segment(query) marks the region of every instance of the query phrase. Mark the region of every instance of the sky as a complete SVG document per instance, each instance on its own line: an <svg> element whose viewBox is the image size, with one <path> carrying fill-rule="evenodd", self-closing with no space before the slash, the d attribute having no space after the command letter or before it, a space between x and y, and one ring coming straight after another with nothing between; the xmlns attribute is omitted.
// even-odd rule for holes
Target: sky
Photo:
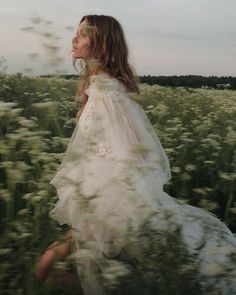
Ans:
<svg viewBox="0 0 236 295"><path fill-rule="evenodd" d="M0 0L0 57L2 61L0 70L7 65L6 73L29 72L34 75L54 73L57 68L67 74L77 74L72 64L71 57L71 41L78 27L80 19L87 14L97 14L110 15L116 18L122 25L129 50L129 62L138 75L173 75L236 76L236 0L105 0ZM53 67L49 65L49 56L44 45L47 41L52 45L58 47L58 52L52 56L59 56L62 60L59 66ZM41 33L51 32L55 36L47 39ZM33 25L35 32L24 29ZM36 20L34 25L32 19ZM41 22L36 21L40 18Z"/></svg>

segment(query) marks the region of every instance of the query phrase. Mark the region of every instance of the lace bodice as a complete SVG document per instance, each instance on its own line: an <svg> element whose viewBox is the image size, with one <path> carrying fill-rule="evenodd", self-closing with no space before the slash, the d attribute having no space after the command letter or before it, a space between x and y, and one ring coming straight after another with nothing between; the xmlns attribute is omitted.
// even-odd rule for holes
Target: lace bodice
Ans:
<svg viewBox="0 0 236 295"><path fill-rule="evenodd" d="M115 100L122 96L125 91L124 87L117 79L109 77L107 74L102 74L98 75L91 75L91 83L89 87L85 92L89 97L85 107L80 117L79 122L79 130L81 135L87 136L91 135L95 128L96 120L96 101L103 98L109 98ZM111 155L113 151L112 147L107 138L105 138L96 144L96 155L102 158L106 158Z"/></svg>

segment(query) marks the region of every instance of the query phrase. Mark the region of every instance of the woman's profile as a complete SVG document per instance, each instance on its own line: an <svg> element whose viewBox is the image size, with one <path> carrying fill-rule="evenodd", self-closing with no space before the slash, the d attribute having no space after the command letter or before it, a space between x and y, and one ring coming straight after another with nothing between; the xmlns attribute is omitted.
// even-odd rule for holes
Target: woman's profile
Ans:
<svg viewBox="0 0 236 295"><path fill-rule="evenodd" d="M84 61L84 69L76 96L76 100L82 103L77 115L77 122L64 156L56 174L50 183L56 188L59 200L49 215L61 225L67 224L70 228L63 243L54 242L39 259L36 268L37 277L42 281L49 281L54 263L72 253L76 262L77 276L84 294L108 294L106 279L107 261L120 259L124 253L138 262L142 251L139 239L139 232L144 222L150 219L154 228L159 231L168 232L173 224L180 225L182 229L181 233L189 251L199 255L201 263L201 271L208 276L210 272L210 265L219 263L232 268L236 265L226 256L236 254L236 240L226 225L208 211L185 204L181 204L173 197L163 191L163 186L171 177L169 160L151 124L142 108L130 98L129 93L139 93L138 80L134 70L128 62L128 49L122 27L114 17L102 15L86 15L81 19L77 33L72 42L72 61L80 60ZM63 283L72 284L72 280L67 276ZM166 212L172 221L165 220ZM236 284L231 280L232 288L236 288Z"/></svg>

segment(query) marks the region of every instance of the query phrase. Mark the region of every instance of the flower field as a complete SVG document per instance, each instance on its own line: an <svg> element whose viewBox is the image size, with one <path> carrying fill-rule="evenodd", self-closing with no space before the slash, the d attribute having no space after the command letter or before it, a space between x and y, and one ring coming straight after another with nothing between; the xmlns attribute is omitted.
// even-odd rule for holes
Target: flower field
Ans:
<svg viewBox="0 0 236 295"><path fill-rule="evenodd" d="M75 116L78 108L74 100L79 81L56 77L46 78L23 76L19 75L0 75L0 159L0 223L1 227L0 252L0 294L65 294L58 291L54 293L50 293L49 289L40 285L35 278L34 271L34 263L39 256L52 241L60 238L67 228L58 226L48 215L57 199L56 190L49 184L61 160L76 122ZM142 106L150 120L168 156L170 162L172 177L165 186L165 191L182 202L207 209L216 215L229 226L232 231L236 231L236 92L231 90L193 89L180 87L174 88L154 85L140 84L141 95L129 95Z"/></svg>

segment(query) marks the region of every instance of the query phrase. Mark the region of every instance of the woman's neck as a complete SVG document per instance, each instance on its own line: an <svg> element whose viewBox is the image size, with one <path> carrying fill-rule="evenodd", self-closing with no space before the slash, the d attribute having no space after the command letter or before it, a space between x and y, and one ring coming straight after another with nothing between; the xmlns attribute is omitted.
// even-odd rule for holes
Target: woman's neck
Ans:
<svg viewBox="0 0 236 295"><path fill-rule="evenodd" d="M86 59L87 69L89 75L105 73L101 68L101 61L99 59L95 59L89 58L90 59Z"/></svg>

